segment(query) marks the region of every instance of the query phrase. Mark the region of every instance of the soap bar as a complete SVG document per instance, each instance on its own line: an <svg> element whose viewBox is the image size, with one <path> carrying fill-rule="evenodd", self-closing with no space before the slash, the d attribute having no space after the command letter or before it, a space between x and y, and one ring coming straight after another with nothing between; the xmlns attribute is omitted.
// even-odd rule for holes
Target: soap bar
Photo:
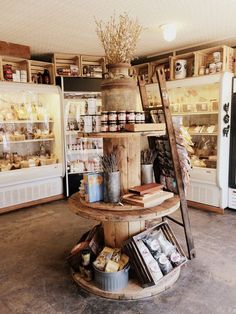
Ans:
<svg viewBox="0 0 236 314"><path fill-rule="evenodd" d="M111 260L110 259L107 263L106 267L105 268L105 272L117 272L119 268L119 264Z"/></svg>

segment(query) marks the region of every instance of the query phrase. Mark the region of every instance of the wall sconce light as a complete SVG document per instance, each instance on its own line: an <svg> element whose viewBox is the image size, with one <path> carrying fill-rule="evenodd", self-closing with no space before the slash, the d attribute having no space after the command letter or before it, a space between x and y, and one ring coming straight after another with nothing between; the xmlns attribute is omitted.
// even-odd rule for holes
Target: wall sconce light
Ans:
<svg viewBox="0 0 236 314"><path fill-rule="evenodd" d="M160 26L160 27L162 31L163 37L166 41L170 42L174 40L176 37L176 25L172 23L170 24L164 24Z"/></svg>

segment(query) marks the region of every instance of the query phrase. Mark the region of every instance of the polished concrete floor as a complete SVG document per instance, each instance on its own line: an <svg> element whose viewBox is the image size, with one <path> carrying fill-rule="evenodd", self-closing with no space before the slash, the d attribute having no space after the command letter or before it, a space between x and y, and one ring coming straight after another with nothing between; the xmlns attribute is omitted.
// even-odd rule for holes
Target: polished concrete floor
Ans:
<svg viewBox="0 0 236 314"><path fill-rule="evenodd" d="M217 314L236 313L236 212L227 210L224 216L212 214L195 210L190 210L190 216L197 254L197 258L189 262L186 266L182 268L180 277L173 287L155 297L138 301L114 301L105 299L88 294L80 289L71 279L69 269L65 259L70 249L80 237L94 222L90 222L75 215L69 211L66 201L58 201L53 203L21 210L0 216L0 314L15 313L98 313L114 314L123 313L131 314L146 313L190 313ZM179 240L183 242L183 233L180 227L175 228L175 232Z"/></svg>

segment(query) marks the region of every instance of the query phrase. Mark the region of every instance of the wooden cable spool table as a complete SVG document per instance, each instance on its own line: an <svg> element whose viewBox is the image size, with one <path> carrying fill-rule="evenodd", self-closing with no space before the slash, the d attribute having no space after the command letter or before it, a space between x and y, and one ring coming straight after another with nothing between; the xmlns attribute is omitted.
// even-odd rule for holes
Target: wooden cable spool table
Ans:
<svg viewBox="0 0 236 314"><path fill-rule="evenodd" d="M145 221L160 218L164 216L169 215L179 209L180 204L179 197L175 196L166 200L158 206L147 208L125 204L123 206L100 202L93 203L89 203L80 198L79 193L76 193L69 198L69 207L74 213L84 218L96 220L102 223L104 230L104 235L105 245L112 247L121 247L122 242L134 235L144 231L145 227ZM78 136L89 137L96 137L104 139L104 152L109 153L115 149L120 154L120 165L121 195L127 193L129 188L141 184L140 175L140 151L141 147L140 142L141 136L150 136L165 135L163 128L159 131L151 132L98 133L88 134L82 133ZM125 289L111 292L102 290L95 286L93 282L87 282L77 273L73 273L73 278L79 286L90 292L106 298L115 299L139 299L155 295L168 288L178 279L181 270L177 268L162 278L160 284L146 288L142 288L135 279L129 280L129 284Z"/></svg>
<svg viewBox="0 0 236 314"><path fill-rule="evenodd" d="M150 208L145 208L129 205L120 206L111 204L106 204L101 202L92 204L80 199L79 193L75 193L69 200L69 207L74 213L84 218L96 220L102 222L104 230L104 236L105 244L111 247L120 247L123 241L136 234L143 231L145 227L145 221L160 218L174 212L178 209L180 204L178 196L175 196L165 201L160 205ZM125 299L129 300L134 299L140 299L153 296L167 289L173 285L180 275L180 268L178 268L163 277L160 284L146 288L142 288L135 279L129 280L129 284L125 289L117 291L104 291L95 286L93 282L87 282L77 273L72 273L73 278L78 285L87 291L106 298L115 299ZM107 207L106 209L101 208L104 206ZM110 210L107 208L110 206Z"/></svg>

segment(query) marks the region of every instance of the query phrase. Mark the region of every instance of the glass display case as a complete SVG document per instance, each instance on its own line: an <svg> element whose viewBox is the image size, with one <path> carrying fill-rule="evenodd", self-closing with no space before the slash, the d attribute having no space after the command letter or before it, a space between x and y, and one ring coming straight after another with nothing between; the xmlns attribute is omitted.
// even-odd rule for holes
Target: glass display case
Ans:
<svg viewBox="0 0 236 314"><path fill-rule="evenodd" d="M93 133L100 132L101 124L101 95L98 93L64 93L65 103L65 114L66 136L65 142L67 162L67 170L68 174L74 173L97 172L101 171L100 166L99 157L103 152L103 141L99 138L88 138L80 137L78 133Z"/></svg>
<svg viewBox="0 0 236 314"><path fill-rule="evenodd" d="M193 146L193 150L191 154L191 163L192 169L190 175L190 186L187 196L188 200L222 208L226 208L228 203L227 186L227 176L229 165L229 136L230 128L229 124L231 109L231 97L232 73L224 72L226 73L189 78L181 80L167 81L168 94L170 103L170 109L173 117L176 116L181 117L183 125L188 131L192 138ZM147 86L147 94L150 106L157 107L161 105L157 84L152 84Z"/></svg>
<svg viewBox="0 0 236 314"><path fill-rule="evenodd" d="M21 204L62 194L62 187L63 165L64 159L62 146L63 146L61 106L61 94L59 89L54 86L41 86L29 84L20 84L16 83L2 82L0 85L0 208Z"/></svg>
<svg viewBox="0 0 236 314"><path fill-rule="evenodd" d="M101 172L99 155L103 155L103 140L100 138L85 137L83 133L95 133L100 132L101 122L101 107L102 103L100 89L101 79L96 78L62 77L57 77L57 84L61 86L63 92L64 122L64 129L65 137L64 141L65 145L65 160L66 168L64 180L65 188L65 193L67 197L78 191L83 174L89 172Z"/></svg>

